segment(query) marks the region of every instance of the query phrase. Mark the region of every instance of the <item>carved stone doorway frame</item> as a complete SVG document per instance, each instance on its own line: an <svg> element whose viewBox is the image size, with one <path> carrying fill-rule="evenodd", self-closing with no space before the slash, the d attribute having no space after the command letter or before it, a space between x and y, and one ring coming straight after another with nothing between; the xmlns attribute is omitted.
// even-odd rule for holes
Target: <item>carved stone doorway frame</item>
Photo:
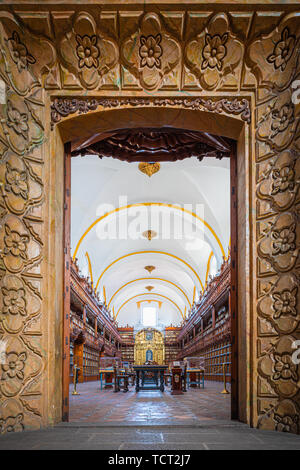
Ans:
<svg viewBox="0 0 300 470"><path fill-rule="evenodd" d="M0 107L0 180L1 184L0 267L0 339L7 344L7 352L18 364L19 374L4 369L0 383L0 432L37 428L62 421L63 308L64 144L72 141L85 129L93 134L100 125L102 129L114 127L115 117L127 127L132 111L141 126L144 112L155 125L171 122L175 126L192 129L196 124L209 132L230 137L237 141L238 249L238 286L243 295L238 298L239 332L239 418L250 425L262 428L300 433L299 383L300 365L293 362L294 341L300 339L299 255L300 251L299 198L299 134L300 112L299 93L294 88L299 80L300 49L299 6L273 0L265 4L228 1L225 6L211 1L186 4L175 0L162 8L154 1L114 5L108 0L103 0L101 7L88 0L79 5L67 0L59 5L50 0L34 6L13 0L4 0L0 6L0 76L6 86L6 100ZM140 48L148 34L156 38L157 68ZM82 57L83 35L87 35L94 52L92 58ZM212 41L220 48L217 61L210 54ZM74 99L56 109L55 100Z"/></svg>
<svg viewBox="0 0 300 470"><path fill-rule="evenodd" d="M237 145L244 147L243 136L249 132L249 125L251 121L250 110L250 97L240 99L230 98L206 99L202 97L190 99L179 99L175 97L170 97L160 100L141 98L92 98L87 100L75 97L66 99L55 98L52 103L52 130L58 132L64 136L64 220L64 303L63 326L63 367L62 402L63 408L62 419L68 422L69 412L69 318L70 296L70 241L71 155L72 143L69 139L71 129L71 136L77 127L76 120L80 120L79 127L82 131L76 135L77 140L92 136L94 122L98 132L101 132L101 122L108 111L112 116L108 119L118 129L130 122L130 127L145 127L157 117L157 113L166 114L158 119L160 125L177 127L176 122L188 130L188 125L193 125L192 130L216 131L219 124L226 136L232 139L230 158L231 181L230 185L231 197L231 280L230 303L232 355L232 371L231 418L245 420L246 411L243 404L239 405L239 387L242 401L245 400L245 389L239 385L239 372L244 382L246 378L246 367L244 363L238 364L238 356L243 357L249 348L246 338L247 334L244 329L248 319L241 318L239 332L239 310L236 306L246 304L250 299L245 299L244 291L238 292L238 257L242 266L239 276L242 281L246 282L242 273L248 271L247 263L249 259L244 251L239 257L238 238L238 227L245 227L246 217L245 211L246 206L238 208L238 200L237 187L245 188L246 164L243 156L250 153L246 151L242 152L238 162ZM107 119L105 117L105 131L109 131L114 128L107 128ZM238 211L244 222L238 224ZM239 163L240 171L239 178L236 170ZM57 147L52 151L58 156ZM81 129L89 129L86 135ZM121 111L125 112L125 117L120 116ZM247 246L246 239L241 246ZM61 124L56 128L55 123ZM237 340L241 334L241 341ZM204 125L204 121L209 122Z"/></svg>

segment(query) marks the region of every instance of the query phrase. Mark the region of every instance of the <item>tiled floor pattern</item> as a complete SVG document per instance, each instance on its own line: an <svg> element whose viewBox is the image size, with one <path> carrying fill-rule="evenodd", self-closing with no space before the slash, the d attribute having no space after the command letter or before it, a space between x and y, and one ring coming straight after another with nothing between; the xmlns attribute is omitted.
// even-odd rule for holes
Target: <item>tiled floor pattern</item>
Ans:
<svg viewBox="0 0 300 470"><path fill-rule="evenodd" d="M221 394L223 387L221 383L207 381L204 389L192 388L182 395L172 396L168 386L163 393L156 390L135 392L134 387L130 387L130 391L126 393L121 392L115 393L110 389L100 391L98 382L79 384L77 389L80 395L74 396L70 393L70 422L112 424L146 424L150 425L165 424L194 424L202 420L230 420L230 395Z"/></svg>

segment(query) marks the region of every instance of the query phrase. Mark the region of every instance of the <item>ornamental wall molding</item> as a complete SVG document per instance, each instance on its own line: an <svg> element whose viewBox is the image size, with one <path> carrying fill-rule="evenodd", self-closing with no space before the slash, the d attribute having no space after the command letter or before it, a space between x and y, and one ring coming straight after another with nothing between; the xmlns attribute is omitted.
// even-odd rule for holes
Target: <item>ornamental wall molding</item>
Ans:
<svg viewBox="0 0 300 470"><path fill-rule="evenodd" d="M114 97L110 98L90 98L72 97L74 98L57 97L52 101L51 108L51 128L53 129L55 124L59 123L62 118L66 118L73 114L86 114L91 111L96 111L99 107L103 108L136 107L181 107L185 109L207 111L221 114L223 113L227 115L238 116L249 125L251 121L250 99L244 98L225 98L217 99L197 97L198 98L180 98L176 97L164 98L150 98L138 97L118 98Z"/></svg>

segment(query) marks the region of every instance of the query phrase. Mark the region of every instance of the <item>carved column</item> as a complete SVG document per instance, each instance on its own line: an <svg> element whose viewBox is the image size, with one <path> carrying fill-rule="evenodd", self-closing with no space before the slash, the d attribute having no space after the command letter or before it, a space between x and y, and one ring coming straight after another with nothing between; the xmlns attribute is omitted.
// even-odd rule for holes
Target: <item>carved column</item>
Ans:
<svg viewBox="0 0 300 470"><path fill-rule="evenodd" d="M256 387L257 399L256 409L259 427L299 433L299 388L300 372L299 365L293 360L294 342L299 339L300 303L299 288L299 259L300 237L299 210L299 182L300 170L299 147L299 100L293 91L294 83L299 74L299 23L293 15L283 19L271 32L254 41L249 50L249 60L254 61L253 70L260 88L256 98L256 210L255 214L257 227L256 239L257 305L258 318L253 323L257 329L258 340L256 349L257 365ZM287 54L280 54L280 47L286 48Z"/></svg>

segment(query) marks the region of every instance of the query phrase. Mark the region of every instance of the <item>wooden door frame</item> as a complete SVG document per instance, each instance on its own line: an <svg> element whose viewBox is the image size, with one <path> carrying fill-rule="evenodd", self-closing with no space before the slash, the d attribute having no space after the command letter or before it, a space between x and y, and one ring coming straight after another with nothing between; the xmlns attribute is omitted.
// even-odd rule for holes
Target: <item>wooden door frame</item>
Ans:
<svg viewBox="0 0 300 470"><path fill-rule="evenodd" d="M230 281L229 304L231 339L231 420L239 420L239 391L238 372L239 368L238 361L238 314L237 309L238 301L238 268L237 264L238 256L238 230L238 214L237 210L238 206L237 193L237 142L232 140L231 144L230 163L230 238L231 242L230 251Z"/></svg>
<svg viewBox="0 0 300 470"><path fill-rule="evenodd" d="M231 246L230 251L231 263L230 267L231 273L231 278L229 298L229 303L231 334L231 420L239 420L239 409L238 356L238 318L237 305L238 289L237 274L238 270L237 263L238 246L237 225L238 221L237 212L238 203L237 198L237 142L231 139L230 166L230 234ZM71 219L71 142L64 144L64 216L63 220L64 260L63 326L63 348L62 407L62 421L69 421L69 399L70 353L70 301L71 255L70 251Z"/></svg>
<svg viewBox="0 0 300 470"><path fill-rule="evenodd" d="M63 237L64 269L63 312L63 360L62 369L63 373L62 384L62 421L69 421L69 394L70 360L70 300L71 256L70 249L71 243L70 239L71 227L71 143L66 143L64 147L64 190L63 221L64 225L63 230Z"/></svg>

